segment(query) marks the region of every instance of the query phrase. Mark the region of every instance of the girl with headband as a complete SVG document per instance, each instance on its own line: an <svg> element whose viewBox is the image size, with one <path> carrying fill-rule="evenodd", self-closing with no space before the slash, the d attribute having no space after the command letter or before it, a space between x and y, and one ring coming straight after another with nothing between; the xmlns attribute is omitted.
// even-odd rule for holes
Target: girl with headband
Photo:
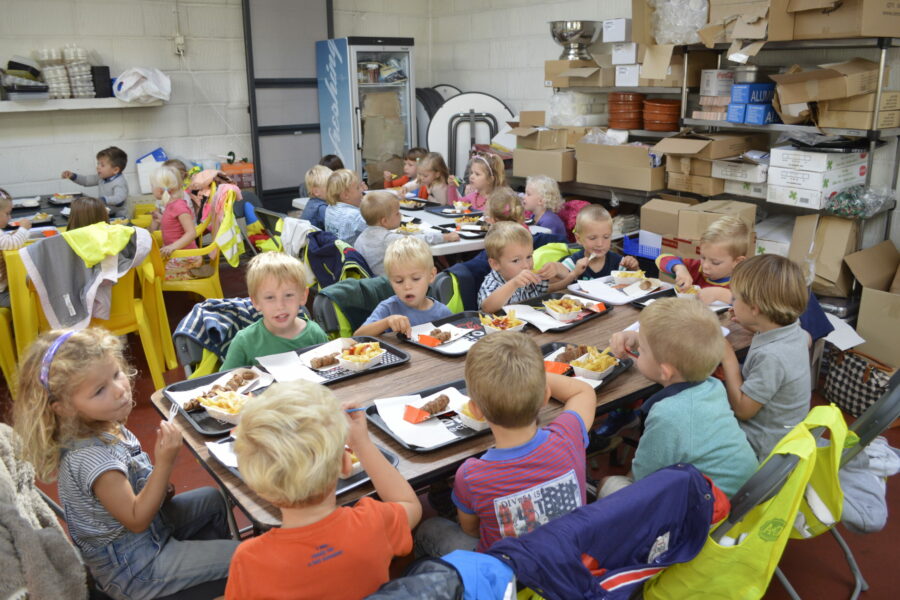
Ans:
<svg viewBox="0 0 900 600"><path fill-rule="evenodd" d="M458 200L470 204L472 210L483 210L487 202L487 196L495 189L505 185L505 169L502 159L495 154L475 153L470 161L469 166L469 183L466 187L466 195Z"/></svg>
<svg viewBox="0 0 900 600"><path fill-rule="evenodd" d="M225 580L237 541L229 539L225 505L217 489L205 487L174 496L169 481L183 439L174 423L162 421L157 432L154 468L135 435L123 425L134 405L130 384L135 371L126 364L120 339L104 329L95 328L78 331L53 331L43 334L27 350L20 366L19 389L14 402L14 427L23 442L23 457L31 462L42 481L58 480L59 495L65 511L68 529L98 587L112 598L141 600L164 596L208 581Z"/></svg>

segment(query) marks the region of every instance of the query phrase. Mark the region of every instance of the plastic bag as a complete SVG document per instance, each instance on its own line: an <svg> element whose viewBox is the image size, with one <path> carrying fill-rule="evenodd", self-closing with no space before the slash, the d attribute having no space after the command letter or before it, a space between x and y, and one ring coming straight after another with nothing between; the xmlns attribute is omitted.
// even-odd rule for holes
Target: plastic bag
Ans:
<svg viewBox="0 0 900 600"><path fill-rule="evenodd" d="M678 45L699 43L700 39L697 31L706 25L709 5L708 0L650 0L654 10L651 17L651 32L657 44L673 44Z"/></svg>
<svg viewBox="0 0 900 600"><path fill-rule="evenodd" d="M892 201L893 197L892 191L888 189L874 189L861 185L845 189L829 198L825 207L827 213L846 218L869 218L881 211L884 206Z"/></svg>
<svg viewBox="0 0 900 600"><path fill-rule="evenodd" d="M169 101L171 93L171 79L158 69L152 68L133 67L124 71L115 81L114 94L121 101L147 104L158 100Z"/></svg>

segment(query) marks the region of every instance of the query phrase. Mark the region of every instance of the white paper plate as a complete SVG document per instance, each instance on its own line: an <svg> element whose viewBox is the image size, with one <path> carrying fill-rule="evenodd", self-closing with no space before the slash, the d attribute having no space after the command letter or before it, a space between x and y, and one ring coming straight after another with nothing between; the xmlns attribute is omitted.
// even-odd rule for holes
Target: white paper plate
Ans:
<svg viewBox="0 0 900 600"><path fill-rule="evenodd" d="M361 371L366 370L378 364L380 364L386 352L383 348L380 353L370 360L363 362L358 362L345 359L339 355L339 364L342 368L353 371Z"/></svg>
<svg viewBox="0 0 900 600"><path fill-rule="evenodd" d="M590 370L577 366L572 363L579 361L587 356L586 354L574 360L570 363L574 371L575 375L583 377L587 379L600 380L607 376L618 365L618 361L604 371L600 372Z"/></svg>
<svg viewBox="0 0 900 600"><path fill-rule="evenodd" d="M514 327L506 329L499 329L492 327L488 325L482 325L486 334L490 334L504 332L518 332L523 330L528 323L523 322L521 325Z"/></svg>

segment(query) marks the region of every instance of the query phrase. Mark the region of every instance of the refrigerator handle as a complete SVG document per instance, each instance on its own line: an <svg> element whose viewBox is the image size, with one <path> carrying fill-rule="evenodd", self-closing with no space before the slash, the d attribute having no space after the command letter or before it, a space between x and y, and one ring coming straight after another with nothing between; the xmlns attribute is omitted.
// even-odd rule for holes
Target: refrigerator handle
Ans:
<svg viewBox="0 0 900 600"><path fill-rule="evenodd" d="M355 123L356 133L354 137L356 141L356 146L357 150L362 150L362 131L361 114L361 110L358 106L354 108L355 112Z"/></svg>

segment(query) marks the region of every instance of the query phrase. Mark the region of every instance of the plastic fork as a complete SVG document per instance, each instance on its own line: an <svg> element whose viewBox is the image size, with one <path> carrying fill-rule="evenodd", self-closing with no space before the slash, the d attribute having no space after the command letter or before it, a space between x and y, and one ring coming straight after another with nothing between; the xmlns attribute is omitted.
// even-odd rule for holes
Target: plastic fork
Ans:
<svg viewBox="0 0 900 600"><path fill-rule="evenodd" d="M174 400L171 404L169 412L168 419L171 422L173 422L179 411L179 406Z"/></svg>

